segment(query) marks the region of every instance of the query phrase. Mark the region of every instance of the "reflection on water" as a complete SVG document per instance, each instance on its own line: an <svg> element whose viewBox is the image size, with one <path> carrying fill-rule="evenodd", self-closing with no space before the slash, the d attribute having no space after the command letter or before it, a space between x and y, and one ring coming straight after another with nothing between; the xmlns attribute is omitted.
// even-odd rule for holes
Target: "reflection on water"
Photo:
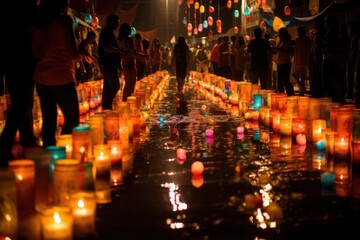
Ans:
<svg viewBox="0 0 360 240"><path fill-rule="evenodd" d="M139 187L153 187L154 192L162 190L154 190L159 186L168 190L167 197L160 202L158 208L163 212L167 207L169 211L162 221L171 229L182 229L190 234L201 235L232 236L232 235L256 237L290 236L301 231L305 234L311 224L329 226L328 231L339 221L345 221L349 209L344 208L347 201L342 197L349 197L349 179L345 180L344 176L350 177L349 170L345 172L345 166L341 165L337 167L339 174L335 178L338 183L330 187L323 187L320 178L322 172L336 170L337 165L326 161L324 151L317 151L312 144L298 145L290 135L285 137L266 128L257 121L246 120L229 105L211 97L208 93L199 90L189 82L181 99L173 94L176 87L172 78L166 91L166 96L149 116L148 124L151 128L141 150L146 159L146 164L134 164L135 184ZM191 164L195 161L202 161L205 168L203 174L198 176L191 174ZM180 147L186 150L186 158L179 159L176 152ZM237 127L244 126L244 133L238 133ZM225 233L229 229L237 231ZM213 130L210 137L208 129ZM175 128L177 134L171 134Z"/></svg>

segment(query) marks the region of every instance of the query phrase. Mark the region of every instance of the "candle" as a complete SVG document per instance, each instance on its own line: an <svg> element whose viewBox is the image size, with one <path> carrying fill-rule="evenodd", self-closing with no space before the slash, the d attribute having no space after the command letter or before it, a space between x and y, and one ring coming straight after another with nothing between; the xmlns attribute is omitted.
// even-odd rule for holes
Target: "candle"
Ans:
<svg viewBox="0 0 360 240"><path fill-rule="evenodd" d="M16 187L17 205L18 211L30 211L34 210L35 204L35 194L34 190L35 176L35 166L34 161L27 159L23 159L21 160L13 160L8 162L9 170L13 172L15 177L16 183Z"/></svg>
<svg viewBox="0 0 360 240"><path fill-rule="evenodd" d="M66 157L67 158L69 159L72 158L72 135L70 134L62 134L64 135L60 135L57 137L56 146L61 146L65 147Z"/></svg>
<svg viewBox="0 0 360 240"><path fill-rule="evenodd" d="M109 140L119 140L120 138L120 131L119 133L120 127L120 112L115 110L110 110L105 113L104 122L105 120L105 134L106 142Z"/></svg>
<svg viewBox="0 0 360 240"><path fill-rule="evenodd" d="M356 168L359 168L360 166L360 140L354 140L352 141L351 154L352 166Z"/></svg>
<svg viewBox="0 0 360 240"><path fill-rule="evenodd" d="M103 112L99 112L95 114L90 116L89 121L89 133L91 141L93 145L100 144L104 144L105 140L105 134L104 123L105 113Z"/></svg>
<svg viewBox="0 0 360 240"><path fill-rule="evenodd" d="M55 146L48 146L44 149L50 152L50 180L52 183L54 169L55 167L55 162L59 160L64 159L66 158L66 154L65 147L63 146L57 146L53 145Z"/></svg>
<svg viewBox="0 0 360 240"><path fill-rule="evenodd" d="M291 136L292 130L292 119L287 117L280 117L280 134L282 135Z"/></svg>
<svg viewBox="0 0 360 240"><path fill-rule="evenodd" d="M81 192L83 191L74 193L71 197L70 204L72 210L73 222L73 229L75 238L84 239L94 237L95 233L95 223L96 201L94 192Z"/></svg>
<svg viewBox="0 0 360 240"><path fill-rule="evenodd" d="M335 161L334 164L335 179L335 183L347 183L349 182L350 174L350 161L346 160Z"/></svg>
<svg viewBox="0 0 360 240"><path fill-rule="evenodd" d="M191 173L195 175L198 175L203 173L204 167L203 163L200 161L196 161L192 163L191 168Z"/></svg>
<svg viewBox="0 0 360 240"><path fill-rule="evenodd" d="M120 124L120 139L122 147L122 149L128 149L129 147L129 137L130 139L129 132L129 126L126 124Z"/></svg>
<svg viewBox="0 0 360 240"><path fill-rule="evenodd" d="M280 119L281 115L279 111L271 111L271 120L272 126L271 126L273 131L276 132L278 132L280 129Z"/></svg>
<svg viewBox="0 0 360 240"><path fill-rule="evenodd" d="M306 122L307 122L305 118L301 118L297 117L292 119L292 136L296 137L299 134L305 134L306 132L306 126L307 126Z"/></svg>
<svg viewBox="0 0 360 240"><path fill-rule="evenodd" d="M312 122L312 140L313 142L317 142L318 140L322 139L322 131L326 129L326 121L323 119L313 119Z"/></svg>
<svg viewBox="0 0 360 240"><path fill-rule="evenodd" d="M70 208L64 207L52 207L43 211L40 218L42 231L42 239L47 240L67 240L72 239L73 232L72 231L73 219L71 213Z"/></svg>
<svg viewBox="0 0 360 240"><path fill-rule="evenodd" d="M108 142L107 140L107 145L109 145L110 149L110 156L111 164L120 164L121 162L122 152L121 141L117 140L109 140Z"/></svg>
<svg viewBox="0 0 360 240"><path fill-rule="evenodd" d="M73 151L72 152L72 159L75 159L83 161L81 162L88 161L88 158L91 154L91 145L90 132L89 126L85 125L81 125L81 126L74 127L72 131L72 147Z"/></svg>
<svg viewBox="0 0 360 240"><path fill-rule="evenodd" d="M301 133L296 136L296 141L298 145L306 145L306 135Z"/></svg>
<svg viewBox="0 0 360 240"><path fill-rule="evenodd" d="M349 157L349 135L340 134L336 133L335 135L334 142L334 155L335 159L348 159Z"/></svg>
<svg viewBox="0 0 360 240"><path fill-rule="evenodd" d="M59 160L55 163L54 176L54 198L55 204L63 206L68 206L69 204L70 195L78 190L78 185L79 187L78 181L79 173L78 175L79 164L79 160L69 159L62 159L64 160Z"/></svg>
<svg viewBox="0 0 360 240"><path fill-rule="evenodd" d="M96 168L96 179L97 179L102 176L107 177L110 179L110 171L111 167L110 152L110 146L106 144L98 144L94 146L95 168Z"/></svg>
<svg viewBox="0 0 360 240"><path fill-rule="evenodd" d="M259 110L260 107L263 106L263 98L262 94L254 94L254 108L255 110Z"/></svg>
<svg viewBox="0 0 360 240"><path fill-rule="evenodd" d="M16 182L15 178L14 173L0 168L0 198L1 202L0 207L0 214L1 218L0 225L0 236L3 235L7 236L11 239L16 239L18 230L18 213L16 204Z"/></svg>
<svg viewBox="0 0 360 240"><path fill-rule="evenodd" d="M341 134L344 133L350 134L351 132L351 111L352 109L348 107L343 106L338 109L337 124L337 133Z"/></svg>

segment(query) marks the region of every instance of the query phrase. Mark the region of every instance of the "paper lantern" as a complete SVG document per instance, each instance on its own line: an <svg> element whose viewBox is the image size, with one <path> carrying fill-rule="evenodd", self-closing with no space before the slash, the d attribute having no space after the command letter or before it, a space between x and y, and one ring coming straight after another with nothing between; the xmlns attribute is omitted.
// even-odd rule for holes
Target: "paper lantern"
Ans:
<svg viewBox="0 0 360 240"><path fill-rule="evenodd" d="M219 19L216 20L216 26L219 27L217 28L222 27L222 21Z"/></svg>
<svg viewBox="0 0 360 240"><path fill-rule="evenodd" d="M222 33L222 27L217 27L217 31L218 33Z"/></svg>
<svg viewBox="0 0 360 240"><path fill-rule="evenodd" d="M236 25L233 29L234 34L238 34L239 32L239 30L237 26Z"/></svg>
<svg viewBox="0 0 360 240"><path fill-rule="evenodd" d="M276 15L273 21L273 30L276 32L278 32L280 28L285 27L285 26L284 22L278 17Z"/></svg>
<svg viewBox="0 0 360 240"><path fill-rule="evenodd" d="M84 19L86 23L91 24L92 20L92 16L89 14L88 13L85 17L85 19Z"/></svg>
<svg viewBox="0 0 360 240"><path fill-rule="evenodd" d="M136 33L136 29L133 27L131 27L131 36L134 36Z"/></svg>
<svg viewBox="0 0 360 240"><path fill-rule="evenodd" d="M229 10L232 6L232 2L233 1L229 0L227 2L227 8L229 8Z"/></svg>
<svg viewBox="0 0 360 240"><path fill-rule="evenodd" d="M250 36L249 35L245 35L245 39L246 41L250 41Z"/></svg>
<svg viewBox="0 0 360 240"><path fill-rule="evenodd" d="M238 9L234 10L234 17L237 18L238 18L240 14L238 10L236 10Z"/></svg>
<svg viewBox="0 0 360 240"><path fill-rule="evenodd" d="M251 18L251 16L246 16L246 22L249 22Z"/></svg>
<svg viewBox="0 0 360 240"><path fill-rule="evenodd" d="M192 31L188 31L187 34L189 37L192 36Z"/></svg>
<svg viewBox="0 0 360 240"><path fill-rule="evenodd" d="M190 4L194 4L194 0L187 0L187 3Z"/></svg>
<svg viewBox="0 0 360 240"><path fill-rule="evenodd" d="M213 24L213 19L210 15L207 20L208 24L208 26L212 26Z"/></svg>
<svg viewBox="0 0 360 240"><path fill-rule="evenodd" d="M215 12L215 8L213 6L209 6L209 13L214 13Z"/></svg>
<svg viewBox="0 0 360 240"><path fill-rule="evenodd" d="M185 26L187 24L187 20L186 17L184 17L182 22Z"/></svg>
<svg viewBox="0 0 360 240"><path fill-rule="evenodd" d="M201 22L198 26L198 31L201 32L203 31L203 24Z"/></svg>
<svg viewBox="0 0 360 240"><path fill-rule="evenodd" d="M191 23L188 23L187 25L187 29L188 31L192 31L193 27Z"/></svg>
<svg viewBox="0 0 360 240"><path fill-rule="evenodd" d="M291 10L289 6L285 6L284 10L284 14L287 16L289 16L291 14Z"/></svg>
<svg viewBox="0 0 360 240"><path fill-rule="evenodd" d="M208 24L207 20L204 20L203 23L203 28L206 29L208 28Z"/></svg>
<svg viewBox="0 0 360 240"><path fill-rule="evenodd" d="M197 10L198 10L200 6L199 4L200 3L196 1L194 5L194 9Z"/></svg>
<svg viewBox="0 0 360 240"><path fill-rule="evenodd" d="M244 11L244 15L247 16L251 15L250 14L250 9L247 5L247 7L245 7Z"/></svg>
<svg viewBox="0 0 360 240"><path fill-rule="evenodd" d="M195 28L193 30L194 35L197 35L198 34L198 30L199 29Z"/></svg>
<svg viewBox="0 0 360 240"><path fill-rule="evenodd" d="M263 9L265 9L267 6L266 2L267 1L263 0L261 4Z"/></svg>
<svg viewBox="0 0 360 240"><path fill-rule="evenodd" d="M177 2L179 6L180 5L182 4L182 0L178 0Z"/></svg>
<svg viewBox="0 0 360 240"><path fill-rule="evenodd" d="M199 9L200 13L204 13L205 12L205 8L204 5L201 5Z"/></svg>
<svg viewBox="0 0 360 240"><path fill-rule="evenodd" d="M234 3L238 3L238 0L234 0Z"/></svg>
<svg viewBox="0 0 360 240"><path fill-rule="evenodd" d="M97 28L99 24L99 20L97 16L93 16L91 21L91 25L93 28Z"/></svg>

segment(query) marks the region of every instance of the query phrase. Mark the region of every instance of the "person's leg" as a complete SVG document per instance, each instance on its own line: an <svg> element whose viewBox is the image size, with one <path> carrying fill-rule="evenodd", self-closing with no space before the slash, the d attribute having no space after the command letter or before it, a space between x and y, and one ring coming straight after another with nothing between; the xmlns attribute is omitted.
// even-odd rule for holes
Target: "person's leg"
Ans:
<svg viewBox="0 0 360 240"><path fill-rule="evenodd" d="M51 146L52 145L56 145L56 140L55 136L57 128L57 104L51 87L45 85L37 84L36 87L38 95L40 99L40 103L42 114L43 121L42 128L42 135L41 133L43 143L43 147Z"/></svg>
<svg viewBox="0 0 360 240"><path fill-rule="evenodd" d="M78 126L79 124L79 120L80 116L79 111L79 104L77 96L76 88L74 83L73 83L62 86L56 86L53 92L54 92L55 97L59 107L61 110L64 116L64 124L61 130L61 134L71 134L74 127Z"/></svg>
<svg viewBox="0 0 360 240"><path fill-rule="evenodd" d="M102 109L104 110L108 109L112 110L112 103L116 95L120 88L120 83L117 68L103 67L102 68L102 69L104 77L103 89L102 98Z"/></svg>
<svg viewBox="0 0 360 240"><path fill-rule="evenodd" d="M284 83L287 95L290 96L294 95L294 88L290 80L291 68L291 63L287 64L284 64L284 73L283 71L284 77L283 75Z"/></svg>
<svg viewBox="0 0 360 240"><path fill-rule="evenodd" d="M134 91L135 86L136 82L136 69L134 68L131 68L124 70L125 86L123 92L122 101L125 102L126 102L128 96L130 96Z"/></svg>

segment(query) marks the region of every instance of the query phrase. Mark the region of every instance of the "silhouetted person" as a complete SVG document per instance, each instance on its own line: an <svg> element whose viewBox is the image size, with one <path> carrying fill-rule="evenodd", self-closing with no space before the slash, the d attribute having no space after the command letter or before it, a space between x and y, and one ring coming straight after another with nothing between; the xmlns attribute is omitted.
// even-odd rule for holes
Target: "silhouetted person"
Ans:
<svg viewBox="0 0 360 240"><path fill-rule="evenodd" d="M98 63L97 62L96 58L92 56L93 49L93 45L96 44L96 33L93 31L89 31L87 34L86 38L82 41L81 42L78 47L81 54L82 62L84 66L85 70L85 80L88 81L92 79L93 79L94 75L93 66Z"/></svg>
<svg viewBox="0 0 360 240"><path fill-rule="evenodd" d="M120 20L118 16L114 14L108 14L106 21L106 25L101 31L99 37L98 56L98 60L99 64L104 80L103 80L102 103L102 110L111 110L113 101L118 92L120 88L119 74L120 60L120 50L117 37L114 33L115 30L117 30L120 24Z"/></svg>
<svg viewBox="0 0 360 240"><path fill-rule="evenodd" d="M183 89L185 82L185 78L187 74L189 59L190 52L188 44L187 44L184 36L179 36L177 42L174 47L173 51L172 60L172 65L175 66L175 70L177 83L177 88L178 94L182 94Z"/></svg>
<svg viewBox="0 0 360 240"><path fill-rule="evenodd" d="M75 67L75 62L80 56L76 43L72 19L67 13L69 1L65 0L44 0L41 12L41 17L32 30L33 53L36 60L36 65L34 75L37 92L39 96L43 120L42 133L43 146L46 147L52 145L56 145L56 135L58 127L57 123L58 115L58 106L64 116L64 124L61 129L61 134L71 134L73 128L79 124L79 107L76 88Z"/></svg>
<svg viewBox="0 0 360 240"><path fill-rule="evenodd" d="M0 165L7 166L7 161L15 158L11 151L18 129L20 136L20 143L23 148L36 146L37 144L33 131L33 118L32 113L34 90L35 83L33 80L33 75L35 63L31 50L31 26L37 13L37 6L35 0L21 0L17 1L4 1L1 3L0 18L3 24L2 29L3 33L0 39L0 76L5 76L7 90L10 96L11 105L7 111L6 122L0 138ZM11 24L9 21L11 18Z"/></svg>

